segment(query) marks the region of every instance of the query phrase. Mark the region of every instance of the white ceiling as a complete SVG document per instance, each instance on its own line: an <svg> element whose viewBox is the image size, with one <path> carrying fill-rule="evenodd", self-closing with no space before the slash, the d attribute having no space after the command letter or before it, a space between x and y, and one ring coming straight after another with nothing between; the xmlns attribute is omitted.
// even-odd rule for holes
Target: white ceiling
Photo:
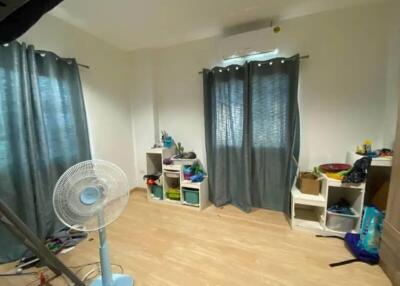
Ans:
<svg viewBox="0 0 400 286"><path fill-rule="evenodd" d="M123 50L127 51L144 48L164 47L183 42L220 35L225 28L253 21L271 18L280 20L335 9L372 2L381 2L387 0L200 0L72 0L64 0L51 14Z"/></svg>

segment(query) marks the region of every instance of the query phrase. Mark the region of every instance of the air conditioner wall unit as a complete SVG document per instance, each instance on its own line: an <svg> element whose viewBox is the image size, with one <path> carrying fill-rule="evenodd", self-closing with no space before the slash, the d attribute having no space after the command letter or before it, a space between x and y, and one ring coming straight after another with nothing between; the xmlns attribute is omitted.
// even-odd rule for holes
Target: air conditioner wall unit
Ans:
<svg viewBox="0 0 400 286"><path fill-rule="evenodd" d="M273 32L273 28L264 28L262 29L256 30L229 36L221 37L218 41L217 46L219 57L222 59L228 59L232 57L245 56L250 54L257 53L273 51L277 48L276 43L277 34Z"/></svg>

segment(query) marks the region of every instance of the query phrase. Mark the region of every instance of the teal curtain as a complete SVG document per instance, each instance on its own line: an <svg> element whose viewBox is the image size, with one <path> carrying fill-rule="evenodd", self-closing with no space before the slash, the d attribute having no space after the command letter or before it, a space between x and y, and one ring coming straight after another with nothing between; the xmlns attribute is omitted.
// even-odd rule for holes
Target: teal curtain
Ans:
<svg viewBox="0 0 400 286"><path fill-rule="evenodd" d="M56 218L52 205L52 195L55 184L60 175L68 168L78 162L91 158L86 115L77 63L74 59L63 59L50 52L42 51L36 51L33 46L13 42L0 46L0 198L7 203L24 222L42 239L54 232L61 224ZM18 241L0 224L0 262L6 262L19 258L26 248Z"/></svg>
<svg viewBox="0 0 400 286"><path fill-rule="evenodd" d="M254 207L271 209L288 213L290 209L290 190L294 180L299 154L299 116L297 94L298 89L299 55L289 58L277 58L266 61L253 61L240 66L218 67L203 71L205 126L207 161L209 179L210 199L218 206L230 203L247 212Z"/></svg>

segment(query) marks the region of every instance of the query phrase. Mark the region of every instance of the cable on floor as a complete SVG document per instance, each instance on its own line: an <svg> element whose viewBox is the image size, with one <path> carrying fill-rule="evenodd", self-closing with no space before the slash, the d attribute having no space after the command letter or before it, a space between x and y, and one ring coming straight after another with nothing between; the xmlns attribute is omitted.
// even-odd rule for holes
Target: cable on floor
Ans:
<svg viewBox="0 0 400 286"><path fill-rule="evenodd" d="M23 272L19 273L2 273L1 272L0 277L14 277L21 276L32 275L36 275L40 273L38 272Z"/></svg>

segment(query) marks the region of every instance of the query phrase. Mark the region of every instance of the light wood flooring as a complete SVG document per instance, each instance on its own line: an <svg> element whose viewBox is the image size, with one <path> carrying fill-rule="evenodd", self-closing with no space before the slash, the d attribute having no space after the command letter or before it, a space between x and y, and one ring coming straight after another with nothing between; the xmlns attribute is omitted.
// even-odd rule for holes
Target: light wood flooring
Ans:
<svg viewBox="0 0 400 286"><path fill-rule="evenodd" d="M123 266L125 272L135 276L136 286L150 285L155 286L173 286L220 285L239 286L277 285L281 286L298 285L358 285L362 286L373 285L385 286L391 284L379 266L371 266L360 263L356 263L331 269L327 264L353 257L344 247L343 242L335 239L316 238L312 233L291 230L283 214L265 210L256 210L249 214L244 213L232 206L221 208L211 206L201 212L186 208L148 202L143 190L135 190L132 194L127 208L121 217L108 228L108 236L111 248L112 262ZM86 241L70 252L59 257L69 266L98 261L97 240L96 233L92 233L93 241ZM0 278L0 286L26 285L35 278L29 277ZM57 278L52 285L67 285L62 278ZM9 264L0 266L1 271L11 268ZM88 266L79 273L81 275L92 269Z"/></svg>

